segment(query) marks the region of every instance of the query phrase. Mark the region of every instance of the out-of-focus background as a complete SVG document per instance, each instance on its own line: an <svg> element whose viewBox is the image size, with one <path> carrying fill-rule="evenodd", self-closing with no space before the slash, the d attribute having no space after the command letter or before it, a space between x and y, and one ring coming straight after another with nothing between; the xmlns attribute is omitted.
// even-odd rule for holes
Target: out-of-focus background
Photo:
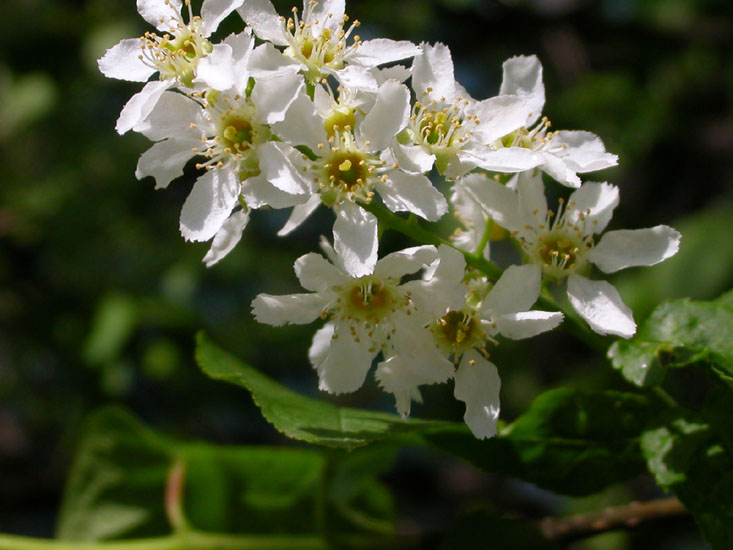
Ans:
<svg viewBox="0 0 733 550"><path fill-rule="evenodd" d="M201 328L228 350L294 389L342 404L392 411L393 403L371 380L355 395L335 398L320 393L305 354L315 326L274 328L254 323L248 305L257 292L285 293L299 290L291 266L296 257L315 248L319 235L330 231L331 217L325 212L285 240L273 236L287 212L257 212L242 242L228 258L209 270L200 263L208 245L185 243L178 233L178 213L196 175L192 169L166 191L154 191L152 180L135 180L136 159L150 144L140 135L117 136L113 126L121 107L140 86L106 79L96 70L96 59L119 40L149 31L131 0L5 0L0 47L0 359L0 532L51 536L62 487L84 416L103 403L118 402L130 408L151 425L173 435L222 443L294 445L265 423L245 392L207 379L193 363L193 335ZM666 223L683 232L682 249L676 258L653 268L629 270L613 279L640 322L663 298L713 298L729 287L733 273L733 110L733 11L729 0L350 0L346 12L362 22L361 36L448 43L454 55L457 77L477 99L498 93L502 60L517 54L538 54L544 65L548 116L556 128L593 130L620 159L620 165L585 179L610 181L621 188L621 201L610 228L637 228ZM386 480L396 491L400 524L406 531L449 524L460 504L489 503L498 510L531 517L590 509L659 494L650 479L638 479L583 501L561 498L527 485L490 476L432 452L402 452ZM528 344L503 342L491 355L502 376L502 418L512 420L545 388L562 385L584 388L627 387L606 361L557 330ZM589 549L704 548L690 520L674 521L625 533L605 534L576 547ZM426 389L424 405L413 408L416 417L461 419L463 410L447 384ZM412 244L396 235L387 234L385 250ZM221 28L218 37L242 29L235 15ZM683 387L694 402L695 388L681 375L670 383ZM277 0L278 11L284 15L293 4Z"/></svg>

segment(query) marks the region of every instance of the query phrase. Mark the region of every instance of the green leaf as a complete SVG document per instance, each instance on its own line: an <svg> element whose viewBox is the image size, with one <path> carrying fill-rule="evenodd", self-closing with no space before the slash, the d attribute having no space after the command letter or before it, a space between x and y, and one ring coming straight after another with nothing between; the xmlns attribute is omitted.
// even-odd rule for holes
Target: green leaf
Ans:
<svg viewBox="0 0 733 550"><path fill-rule="evenodd" d="M675 409L656 426L645 433L642 438L642 448L647 460L649 469L661 486L674 492L694 517L703 534L715 550L727 550L733 547L733 456L714 429L702 419L680 409Z"/></svg>
<svg viewBox="0 0 733 550"><path fill-rule="evenodd" d="M197 359L203 370L211 377L239 385L249 390L266 419L287 436L320 445L350 449L378 441L389 441L403 445L428 445L466 460L483 469L522 479L561 493L582 495L591 493L644 471L644 462L638 444L638 438L651 411L648 401L641 396L616 392L583 392L571 389L559 389L545 393L514 423L500 430L498 436L488 440L477 440L463 423L428 421L411 418L408 423L395 415L339 407L300 395L282 386L218 348L203 334L198 335Z"/></svg>
<svg viewBox="0 0 733 550"><path fill-rule="evenodd" d="M664 303L657 307L634 338L627 341L619 340L610 347L608 355L614 367L620 370L625 378L636 385L647 387L660 384L668 367L681 367L698 363L704 363L711 372L728 386L733 388L733 290L710 302L699 302L683 299Z"/></svg>
<svg viewBox="0 0 733 550"><path fill-rule="evenodd" d="M308 449L253 447L225 447L199 443L184 443L153 433L126 411L116 408L107 408L93 415L88 422L65 492L56 534L61 540L88 541L163 536L172 532L164 505L170 471L177 465L183 468L182 511L189 524L201 531L256 534L275 533L311 533L317 530L317 493L322 484L326 461L322 451ZM348 506L350 514L345 519L343 531L364 530L390 531L393 517L391 496L377 480L374 460L385 457L371 453L369 458L356 453L337 458L332 474L339 484L333 484L328 499L333 507Z"/></svg>
<svg viewBox="0 0 733 550"><path fill-rule="evenodd" d="M586 392L568 388L561 388L546 392L537 398L523 415L498 433L497 437L484 441L468 438L457 438L456 434L438 431L426 433L423 437L437 447L468 460L483 469L528 481L562 494L583 495L594 493L611 484L623 481L645 471L643 458L639 448L639 439L645 423L653 411L646 397L620 392Z"/></svg>
<svg viewBox="0 0 733 550"><path fill-rule="evenodd" d="M303 396L284 387L263 374L215 346L203 333L198 333L196 358L203 371L212 378L240 386L251 392L255 404L261 409L263 416L281 432L289 437L324 446L352 449L380 440L419 432L427 428L450 424L410 419L409 423L395 415L341 407Z"/></svg>

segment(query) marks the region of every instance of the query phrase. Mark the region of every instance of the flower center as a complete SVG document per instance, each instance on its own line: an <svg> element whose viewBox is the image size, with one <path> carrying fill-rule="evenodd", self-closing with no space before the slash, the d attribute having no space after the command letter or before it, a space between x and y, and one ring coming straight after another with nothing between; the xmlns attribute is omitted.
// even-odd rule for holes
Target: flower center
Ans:
<svg viewBox="0 0 733 550"><path fill-rule="evenodd" d="M562 229L552 230L540 236L532 255L548 277L558 279L565 277L586 264L585 253L592 248L592 238L586 238L579 232L574 232L570 226Z"/></svg>
<svg viewBox="0 0 733 550"><path fill-rule="evenodd" d="M361 42L359 36L354 35L354 43L349 47L346 42L352 31L361 24L355 20L347 30L342 29L349 19L345 14L334 29L324 24L334 17L331 13L324 15L326 21L319 21L314 19L313 10L319 3L315 0L311 0L305 4L303 18L299 20L297 8L292 8L293 16L284 21L289 46L284 53L306 65L305 77L312 83L316 83L323 77L322 70L325 66L334 70L342 68L344 56L349 50L359 46ZM321 31L314 33L314 26Z"/></svg>
<svg viewBox="0 0 733 550"><path fill-rule="evenodd" d="M519 147L533 150L537 150L545 148L549 142L553 140L556 135L548 131L552 124L547 117L543 117L537 125L530 130L525 127L522 127L503 137L494 144L495 148L510 147Z"/></svg>
<svg viewBox="0 0 733 550"><path fill-rule="evenodd" d="M200 30L202 20L197 16L193 16L189 13L190 20L189 24L185 24L181 18L176 22L172 22L169 32L160 36L152 32L148 32L141 38L142 44L141 61L160 72L160 80L174 79L189 88L193 87L193 80L195 76L195 70L199 60L207 55L212 51L213 47Z"/></svg>
<svg viewBox="0 0 733 550"><path fill-rule="evenodd" d="M483 348L487 340L487 335L472 310L454 311L448 313L436 321L430 328L439 348L446 354L453 354L456 358L462 353L472 348Z"/></svg>
<svg viewBox="0 0 733 550"><path fill-rule="evenodd" d="M204 98L206 106L205 116L217 131L214 136L202 135L202 141L207 148L199 152L209 159L197 165L197 168L213 169L230 165L239 175L241 180L259 174L259 165L256 154L256 147L269 139L270 134L268 129L255 121L255 108L248 99L237 96L230 96L209 89L206 93L194 96Z"/></svg>
<svg viewBox="0 0 733 550"><path fill-rule="evenodd" d="M364 147L358 146L348 124L342 132L334 125L334 136L329 137L330 152L314 162L315 177L314 182L319 185L319 190L323 203L330 207L345 201L362 201L367 203L371 201L374 194L372 190L374 178L379 177L377 173L386 163L366 151ZM327 145L321 144L318 151L324 150Z"/></svg>
<svg viewBox="0 0 733 550"><path fill-rule="evenodd" d="M344 109L346 108L336 108L331 113L324 121L324 128L329 137L334 136L336 131L355 127L356 123L356 117L353 108Z"/></svg>

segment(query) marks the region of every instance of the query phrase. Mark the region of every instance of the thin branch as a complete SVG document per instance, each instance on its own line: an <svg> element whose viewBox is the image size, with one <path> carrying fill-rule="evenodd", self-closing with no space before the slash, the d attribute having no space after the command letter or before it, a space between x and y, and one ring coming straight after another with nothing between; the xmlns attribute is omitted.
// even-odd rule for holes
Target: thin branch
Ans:
<svg viewBox="0 0 733 550"><path fill-rule="evenodd" d="M608 508L597 513L577 515L565 518L548 517L540 521L539 526L540 531L549 539L574 539L592 535L598 533L625 527L632 527L642 522L672 516L680 515L688 513L680 501L675 497L642 502L632 502L626 505Z"/></svg>

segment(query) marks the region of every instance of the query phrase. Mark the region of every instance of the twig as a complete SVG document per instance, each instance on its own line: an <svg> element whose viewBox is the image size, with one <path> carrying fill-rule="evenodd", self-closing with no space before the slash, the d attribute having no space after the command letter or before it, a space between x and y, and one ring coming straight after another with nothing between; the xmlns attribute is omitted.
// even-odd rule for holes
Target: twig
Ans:
<svg viewBox="0 0 733 550"><path fill-rule="evenodd" d="M632 502L626 505L611 507L596 513L577 515L565 518L548 517L540 521L539 526L541 532L549 539L556 539L575 538L623 527L632 527L644 521L677 515L686 514L687 511L679 500L673 497L643 502Z"/></svg>

